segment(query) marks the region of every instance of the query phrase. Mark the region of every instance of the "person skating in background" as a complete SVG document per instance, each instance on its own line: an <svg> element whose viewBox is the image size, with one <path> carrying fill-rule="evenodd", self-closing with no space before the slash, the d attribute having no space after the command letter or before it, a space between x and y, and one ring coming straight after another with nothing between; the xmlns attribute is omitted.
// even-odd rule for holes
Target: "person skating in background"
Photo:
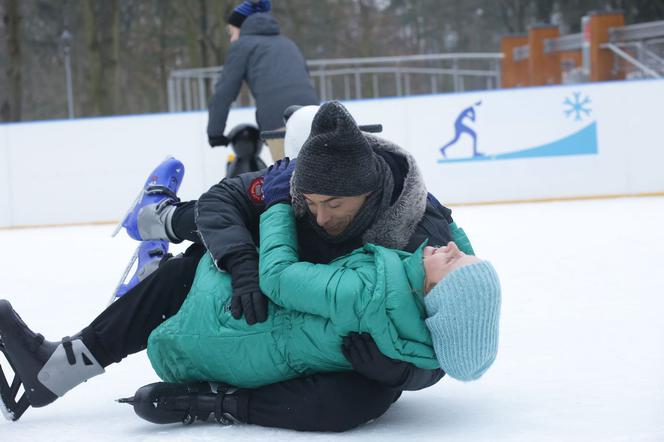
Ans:
<svg viewBox="0 0 664 442"><path fill-rule="evenodd" d="M224 134L230 106L239 94L243 81L247 83L256 104L256 120L261 131L275 130L284 126L282 118L285 109L292 105L316 105L319 101L308 72L305 60L301 52L293 41L280 34L279 25L270 13L271 5L269 0L250 1L246 0L235 8L228 18L227 29L230 37L231 45L219 79L215 86L215 92L209 101L208 138L211 146L225 145L228 141ZM283 140L275 139L268 142L273 161L283 158Z"/></svg>

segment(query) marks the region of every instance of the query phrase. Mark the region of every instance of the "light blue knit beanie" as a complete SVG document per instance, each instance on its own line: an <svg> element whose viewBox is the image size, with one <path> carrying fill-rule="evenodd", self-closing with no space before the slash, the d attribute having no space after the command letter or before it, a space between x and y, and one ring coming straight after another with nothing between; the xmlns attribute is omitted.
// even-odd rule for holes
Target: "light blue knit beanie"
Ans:
<svg viewBox="0 0 664 442"><path fill-rule="evenodd" d="M428 316L426 324L431 333L435 352L442 369L453 378L464 381L476 380L488 369L495 359L498 346L498 334L501 299L501 290L498 277L492 265L485 260L478 263L466 265L453 271L437 284L424 298Z"/></svg>

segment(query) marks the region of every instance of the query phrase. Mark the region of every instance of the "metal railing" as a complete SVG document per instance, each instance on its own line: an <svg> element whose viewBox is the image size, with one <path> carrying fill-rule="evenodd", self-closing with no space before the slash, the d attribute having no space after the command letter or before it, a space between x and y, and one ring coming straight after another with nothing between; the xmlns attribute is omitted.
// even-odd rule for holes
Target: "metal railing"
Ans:
<svg viewBox="0 0 664 442"><path fill-rule="evenodd" d="M551 39L544 40L544 52L546 53L563 52L581 50L583 46L583 36L580 32L575 34L570 34Z"/></svg>
<svg viewBox="0 0 664 442"><path fill-rule="evenodd" d="M664 20L632 25L609 29L609 42L601 46L614 52L614 72L623 74L628 78L664 78Z"/></svg>
<svg viewBox="0 0 664 442"><path fill-rule="evenodd" d="M458 92L466 90L492 89L500 87L500 62L503 56L501 53L451 53L385 57L350 58L319 60L311 60L307 63L311 78L322 100L341 99L341 100L403 96L444 92ZM219 67L173 70L168 81L168 103L170 112L207 109L207 101L214 91L214 85L224 67ZM253 98L245 87L234 104L239 106L254 105Z"/></svg>
<svg viewBox="0 0 664 442"><path fill-rule="evenodd" d="M583 46L583 34L580 33L564 35L559 37L544 40L544 52L548 54L578 51L582 50ZM588 75L586 71L574 61L569 59L561 60L561 84L573 84L582 83L588 81Z"/></svg>

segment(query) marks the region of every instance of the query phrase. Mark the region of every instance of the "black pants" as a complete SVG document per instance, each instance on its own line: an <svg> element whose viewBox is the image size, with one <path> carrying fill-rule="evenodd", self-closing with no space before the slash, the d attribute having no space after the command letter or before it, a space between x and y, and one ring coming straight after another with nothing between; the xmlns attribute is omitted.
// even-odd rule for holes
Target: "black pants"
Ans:
<svg viewBox="0 0 664 442"><path fill-rule="evenodd" d="M201 243L200 237L198 236L197 229L195 222L195 205L196 201L190 201L182 203L178 203L172 217L171 226L173 229L176 236L181 240L187 240L196 243Z"/></svg>
<svg viewBox="0 0 664 442"><path fill-rule="evenodd" d="M306 431L344 431L381 416L400 395L400 391L391 389L369 380L353 372L319 374L278 383L254 389L242 389L238 391L238 409L233 411L236 418L245 423ZM101 365L105 367L114 362L119 362L128 355L144 350L150 333L165 320L177 313L191 287L199 260L206 251L201 245L193 244L182 256L165 261L155 272L107 308L87 327L81 332L82 339Z"/></svg>

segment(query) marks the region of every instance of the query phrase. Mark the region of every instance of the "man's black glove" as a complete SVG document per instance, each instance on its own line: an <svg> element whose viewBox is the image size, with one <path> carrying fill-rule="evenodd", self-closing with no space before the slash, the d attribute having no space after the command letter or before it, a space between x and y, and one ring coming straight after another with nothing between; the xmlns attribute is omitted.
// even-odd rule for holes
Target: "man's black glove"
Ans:
<svg viewBox="0 0 664 442"><path fill-rule="evenodd" d="M231 313L234 318L238 319L244 316L248 324L252 325L258 322L264 322L267 318L268 302L267 298L260 289L258 281L258 256L254 249L253 251L239 251L231 255L226 256L223 260L223 266L231 275L233 291L231 301Z"/></svg>
<svg viewBox="0 0 664 442"><path fill-rule="evenodd" d="M212 147L221 146L226 146L229 144L229 140L226 136L222 135L218 136L208 136L209 145Z"/></svg>
<svg viewBox="0 0 664 442"><path fill-rule="evenodd" d="M370 334L366 333L357 333L353 332L343 338L342 349L344 356L348 359L352 366L354 371L369 379L373 380L390 387L397 387L402 385L408 377L411 365L406 362L392 359L382 354Z"/></svg>
<svg viewBox="0 0 664 442"><path fill-rule="evenodd" d="M252 288L248 288L246 292L233 291L231 303L231 313L234 318L238 319L244 316L248 324L252 325L256 323L263 322L267 319L267 298L257 285Z"/></svg>

